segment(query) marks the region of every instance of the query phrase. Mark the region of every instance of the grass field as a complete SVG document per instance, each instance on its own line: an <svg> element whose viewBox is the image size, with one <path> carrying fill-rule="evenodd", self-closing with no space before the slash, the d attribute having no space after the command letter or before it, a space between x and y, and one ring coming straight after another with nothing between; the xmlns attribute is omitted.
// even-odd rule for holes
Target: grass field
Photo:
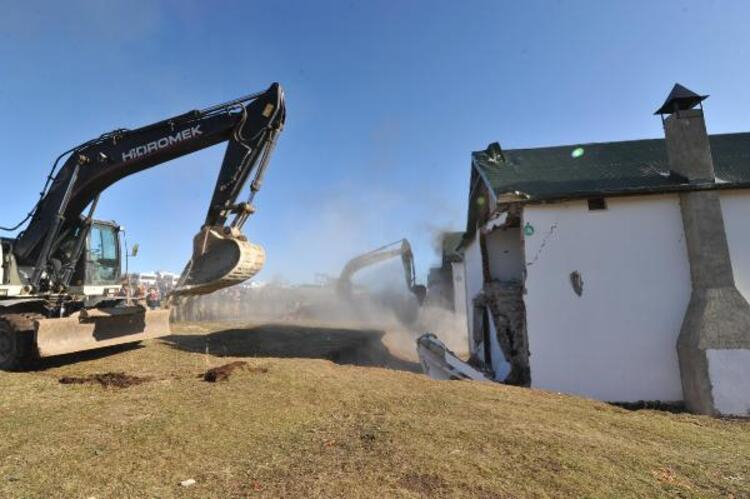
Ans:
<svg viewBox="0 0 750 499"><path fill-rule="evenodd" d="M436 382L413 372L415 363L391 355L382 345L380 331L341 330L286 325L245 327L215 325L182 325L175 336L136 347L57 360L28 373L0 373L0 497L201 497L290 496L645 497L750 497L750 424L746 422L649 411L628 411L595 401L552 393L477 382ZM120 371L148 380L127 388L106 388L96 384L60 384L59 378ZM227 382L207 383L199 377L206 369L237 360L245 360L252 369L236 370ZM185 488L179 482L193 478L196 484Z"/></svg>

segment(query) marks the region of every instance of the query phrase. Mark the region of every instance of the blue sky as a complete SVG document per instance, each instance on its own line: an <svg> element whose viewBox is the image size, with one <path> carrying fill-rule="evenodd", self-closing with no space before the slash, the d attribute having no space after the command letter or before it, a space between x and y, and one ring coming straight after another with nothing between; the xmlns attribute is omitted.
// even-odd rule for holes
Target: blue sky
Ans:
<svg viewBox="0 0 750 499"><path fill-rule="evenodd" d="M345 1L210 2L82 1L50 2L0 0L0 169L0 225L20 220L33 204L52 160L63 150L115 128L139 126L196 108L206 107L280 82L286 87L288 119L257 202L258 212L245 227L251 239L267 247L268 263L259 280L281 276L293 281L310 281L316 272L337 273L346 257L406 236L413 242L420 276L438 259L432 247L437 231L464 228L470 153L496 140L507 148L661 137L659 118L651 116L675 81L712 96L705 104L710 133L749 130L750 103L750 1ZM223 153L221 145L125 179L105 192L97 212L98 218L115 219L127 228L129 240L141 244L141 254L130 263L135 270L180 269L190 254L191 240L203 219Z"/></svg>

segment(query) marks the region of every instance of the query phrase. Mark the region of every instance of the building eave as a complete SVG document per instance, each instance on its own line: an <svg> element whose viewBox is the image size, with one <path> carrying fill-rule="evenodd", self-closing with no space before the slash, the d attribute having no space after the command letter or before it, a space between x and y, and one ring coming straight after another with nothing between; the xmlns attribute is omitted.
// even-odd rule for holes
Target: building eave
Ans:
<svg viewBox="0 0 750 499"><path fill-rule="evenodd" d="M671 186L645 187L640 187L629 189L604 189L575 192L557 196L531 197L524 198L518 197L514 199L501 197L499 201L501 205L506 205L517 204L521 205L530 204L549 204L575 200L606 197L629 197L665 194L694 191L723 190L739 190L750 189L750 182L730 183L711 183L691 184L683 184Z"/></svg>

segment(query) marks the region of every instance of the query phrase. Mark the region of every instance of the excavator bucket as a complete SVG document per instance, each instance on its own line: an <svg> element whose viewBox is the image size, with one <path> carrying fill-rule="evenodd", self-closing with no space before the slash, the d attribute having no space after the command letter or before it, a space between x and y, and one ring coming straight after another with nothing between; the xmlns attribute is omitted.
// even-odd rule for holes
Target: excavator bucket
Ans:
<svg viewBox="0 0 750 499"><path fill-rule="evenodd" d="M195 236L193 255L172 293L172 296L183 296L208 294L223 288L229 287L243 282L257 274L262 268L265 262L265 250L260 246L249 242L238 230L222 227L206 227Z"/></svg>
<svg viewBox="0 0 750 499"><path fill-rule="evenodd" d="M83 310L64 318L41 319L36 321L36 338L37 350L40 357L46 357L141 341L169 335L170 331L169 321L170 309L149 310L139 305L132 306Z"/></svg>

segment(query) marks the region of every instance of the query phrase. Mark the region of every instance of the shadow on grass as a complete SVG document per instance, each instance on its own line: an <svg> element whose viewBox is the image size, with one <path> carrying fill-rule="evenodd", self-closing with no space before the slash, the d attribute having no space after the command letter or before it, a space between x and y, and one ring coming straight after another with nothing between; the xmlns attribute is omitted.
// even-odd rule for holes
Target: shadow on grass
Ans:
<svg viewBox="0 0 750 499"><path fill-rule="evenodd" d="M26 371L43 371L48 369L60 367L81 362L95 360L125 352L139 349L144 347L139 343L130 343L128 344L118 345L80 352L56 356L56 357L31 359L23 370Z"/></svg>
<svg viewBox="0 0 750 499"><path fill-rule="evenodd" d="M681 414L689 412L683 402L673 402L651 401L643 401L629 402L609 402L611 405L632 411L647 410L661 411L676 414Z"/></svg>
<svg viewBox="0 0 750 499"><path fill-rule="evenodd" d="M419 364L394 356L383 344L384 331L298 326L300 325L271 324L248 328L234 328L203 334L172 335L161 339L166 343L181 350L193 352L208 353L215 356L242 357L266 357L326 359L338 364L388 368L416 372L421 372Z"/></svg>

